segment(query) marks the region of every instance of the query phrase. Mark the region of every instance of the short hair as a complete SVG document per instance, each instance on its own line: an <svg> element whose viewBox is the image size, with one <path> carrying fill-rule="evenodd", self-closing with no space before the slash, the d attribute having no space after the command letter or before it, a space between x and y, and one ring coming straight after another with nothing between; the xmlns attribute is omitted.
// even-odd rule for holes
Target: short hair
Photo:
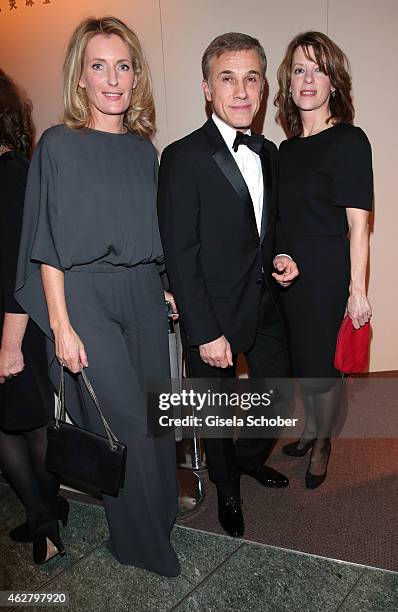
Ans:
<svg viewBox="0 0 398 612"><path fill-rule="evenodd" d="M265 52L258 39L243 33L229 32L216 37L209 45L206 49L202 57L202 71L204 80L208 80L210 68L210 61L215 57L217 58L225 52L251 50L255 50L257 53L263 66L263 71L262 76L265 78L267 63Z"/></svg>
<svg viewBox="0 0 398 612"><path fill-rule="evenodd" d="M150 72L138 37L123 21L111 16L100 18L88 18L81 22L73 33L69 42L63 68L63 95L64 107L63 120L66 125L73 129L79 129L90 126L92 119L91 111L86 92L79 84L84 64L84 56L88 42L97 34L110 35L114 34L120 37L127 45L130 51L132 64L137 81L136 86L133 91L130 104L124 115L124 123L129 129L148 136L155 132L155 113Z"/></svg>
<svg viewBox="0 0 398 612"><path fill-rule="evenodd" d="M285 122L291 135L299 135L302 131L302 124L299 110L294 103L290 94L291 74L294 53L298 47L302 48L307 59L313 59L329 78L332 86L336 89L335 95L329 98L330 115L328 122L332 120L336 123L343 122L352 123L355 113L352 101L350 67L348 59L344 53L329 37L322 33L314 31L298 34L288 45L284 58L277 72L279 89L274 99L274 104L279 108L278 118ZM309 47L313 49L314 57L311 57Z"/></svg>
<svg viewBox="0 0 398 612"><path fill-rule="evenodd" d="M19 152L29 157L32 150L34 137L34 127L32 119L32 103L27 97L24 91L17 86L13 79L0 68L0 145Z"/></svg>

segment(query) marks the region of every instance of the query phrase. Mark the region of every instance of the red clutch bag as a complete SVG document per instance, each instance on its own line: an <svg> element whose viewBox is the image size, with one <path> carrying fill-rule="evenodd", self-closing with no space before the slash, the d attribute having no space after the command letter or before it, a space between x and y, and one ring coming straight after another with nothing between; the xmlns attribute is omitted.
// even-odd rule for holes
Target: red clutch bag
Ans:
<svg viewBox="0 0 398 612"><path fill-rule="evenodd" d="M347 374L353 374L362 372L367 367L368 363L370 328L369 322L355 330L349 315L345 315L338 333L334 363L334 367L341 372Z"/></svg>

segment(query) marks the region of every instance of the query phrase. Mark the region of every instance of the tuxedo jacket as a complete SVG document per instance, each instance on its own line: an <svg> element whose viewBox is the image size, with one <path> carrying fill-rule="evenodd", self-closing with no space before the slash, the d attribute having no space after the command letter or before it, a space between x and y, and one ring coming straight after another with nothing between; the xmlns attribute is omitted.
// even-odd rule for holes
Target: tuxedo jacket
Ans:
<svg viewBox="0 0 398 612"><path fill-rule="evenodd" d="M193 346L205 343L224 335L230 343L233 353L248 351L253 344L258 322L263 269L266 283L279 314L276 281L271 277L277 209L277 147L266 139L261 157L264 186L264 200L261 233L258 233L253 205L249 191L240 170L213 120L209 119L201 128L168 146L162 154L159 174L158 197L158 216L170 288L175 297L188 344Z"/></svg>

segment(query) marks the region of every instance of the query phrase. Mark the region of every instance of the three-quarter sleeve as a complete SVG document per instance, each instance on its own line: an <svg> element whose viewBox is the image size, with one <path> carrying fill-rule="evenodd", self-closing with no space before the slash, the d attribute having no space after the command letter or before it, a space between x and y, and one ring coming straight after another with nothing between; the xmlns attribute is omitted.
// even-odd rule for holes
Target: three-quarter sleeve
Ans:
<svg viewBox="0 0 398 612"><path fill-rule="evenodd" d="M1 177L2 194L1 203L0 246L0 270L2 301L2 310L9 313L24 314L23 310L14 297L14 291L22 222L24 196L28 164L26 160L23 165L13 160L6 165Z"/></svg>
<svg viewBox="0 0 398 612"><path fill-rule="evenodd" d="M32 159L27 185L25 206L28 210L28 217L30 212L35 213L35 221L31 226L32 233L30 237L32 241L30 259L63 270L56 245L57 237L57 225L56 221L57 213L56 186L57 186L55 161L51 157L45 142L41 141L38 146Z"/></svg>
<svg viewBox="0 0 398 612"><path fill-rule="evenodd" d="M371 146L366 135L360 128L350 126L345 131L336 149L335 165L333 170L333 204L337 206L362 209L370 211L372 209L373 191L373 181L372 158Z"/></svg>
<svg viewBox="0 0 398 612"><path fill-rule="evenodd" d="M163 252L163 247L162 249L162 255L157 258L156 262L158 266L158 269L163 288L166 291L170 290L170 284L167 273L166 268ZM154 175L156 187L158 186L159 168L159 161L157 153L154 147ZM157 211L155 211L156 217L156 223L158 226L158 218Z"/></svg>
<svg viewBox="0 0 398 612"><path fill-rule="evenodd" d="M63 270L57 248L57 201L56 194L57 190L56 169L55 161L51 157L46 140L42 137L37 146L31 161L28 176L25 198L23 219L15 289L15 297L22 307L50 338L53 338L49 323L47 306L41 281L40 268L42 263Z"/></svg>

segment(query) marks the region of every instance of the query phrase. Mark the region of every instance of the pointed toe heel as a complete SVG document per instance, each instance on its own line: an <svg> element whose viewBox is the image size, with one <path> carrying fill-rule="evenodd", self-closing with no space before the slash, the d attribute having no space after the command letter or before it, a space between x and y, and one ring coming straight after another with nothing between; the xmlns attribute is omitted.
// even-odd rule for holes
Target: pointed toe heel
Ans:
<svg viewBox="0 0 398 612"><path fill-rule="evenodd" d="M295 441L297 442L290 443L282 447L282 452L288 456L299 457L303 457L314 444L314 439L310 439L302 448L298 448L298 443L299 445L300 440Z"/></svg>
<svg viewBox="0 0 398 612"><path fill-rule="evenodd" d="M24 523L16 527L9 532L9 538L15 542L24 543L28 543L33 541L31 531L28 522L24 522Z"/></svg>
<svg viewBox="0 0 398 612"><path fill-rule="evenodd" d="M310 489L314 489L318 487L325 481L327 474L327 470L330 457L331 453L331 447L330 443L324 447L327 449L327 457L326 462L325 469L323 473L318 475L311 473L309 466L305 475L305 483L306 487ZM310 463L311 463L312 454L311 452Z"/></svg>
<svg viewBox="0 0 398 612"><path fill-rule="evenodd" d="M326 470L323 474L319 475L316 475L312 474L308 469L305 476L305 483L306 487L310 489L314 489L318 487L325 481L327 473Z"/></svg>
<svg viewBox="0 0 398 612"><path fill-rule="evenodd" d="M33 539L33 559L35 564L42 565L46 563L51 559L58 555L65 556L65 550L59 534L58 520L47 520L39 525L35 531ZM49 554L48 549L49 544L52 544L56 549L53 554Z"/></svg>
<svg viewBox="0 0 398 612"><path fill-rule="evenodd" d="M63 526L63 527L67 527L70 509L70 507L69 502L64 497L60 496L57 498L56 507L56 513L57 519L61 521Z"/></svg>

